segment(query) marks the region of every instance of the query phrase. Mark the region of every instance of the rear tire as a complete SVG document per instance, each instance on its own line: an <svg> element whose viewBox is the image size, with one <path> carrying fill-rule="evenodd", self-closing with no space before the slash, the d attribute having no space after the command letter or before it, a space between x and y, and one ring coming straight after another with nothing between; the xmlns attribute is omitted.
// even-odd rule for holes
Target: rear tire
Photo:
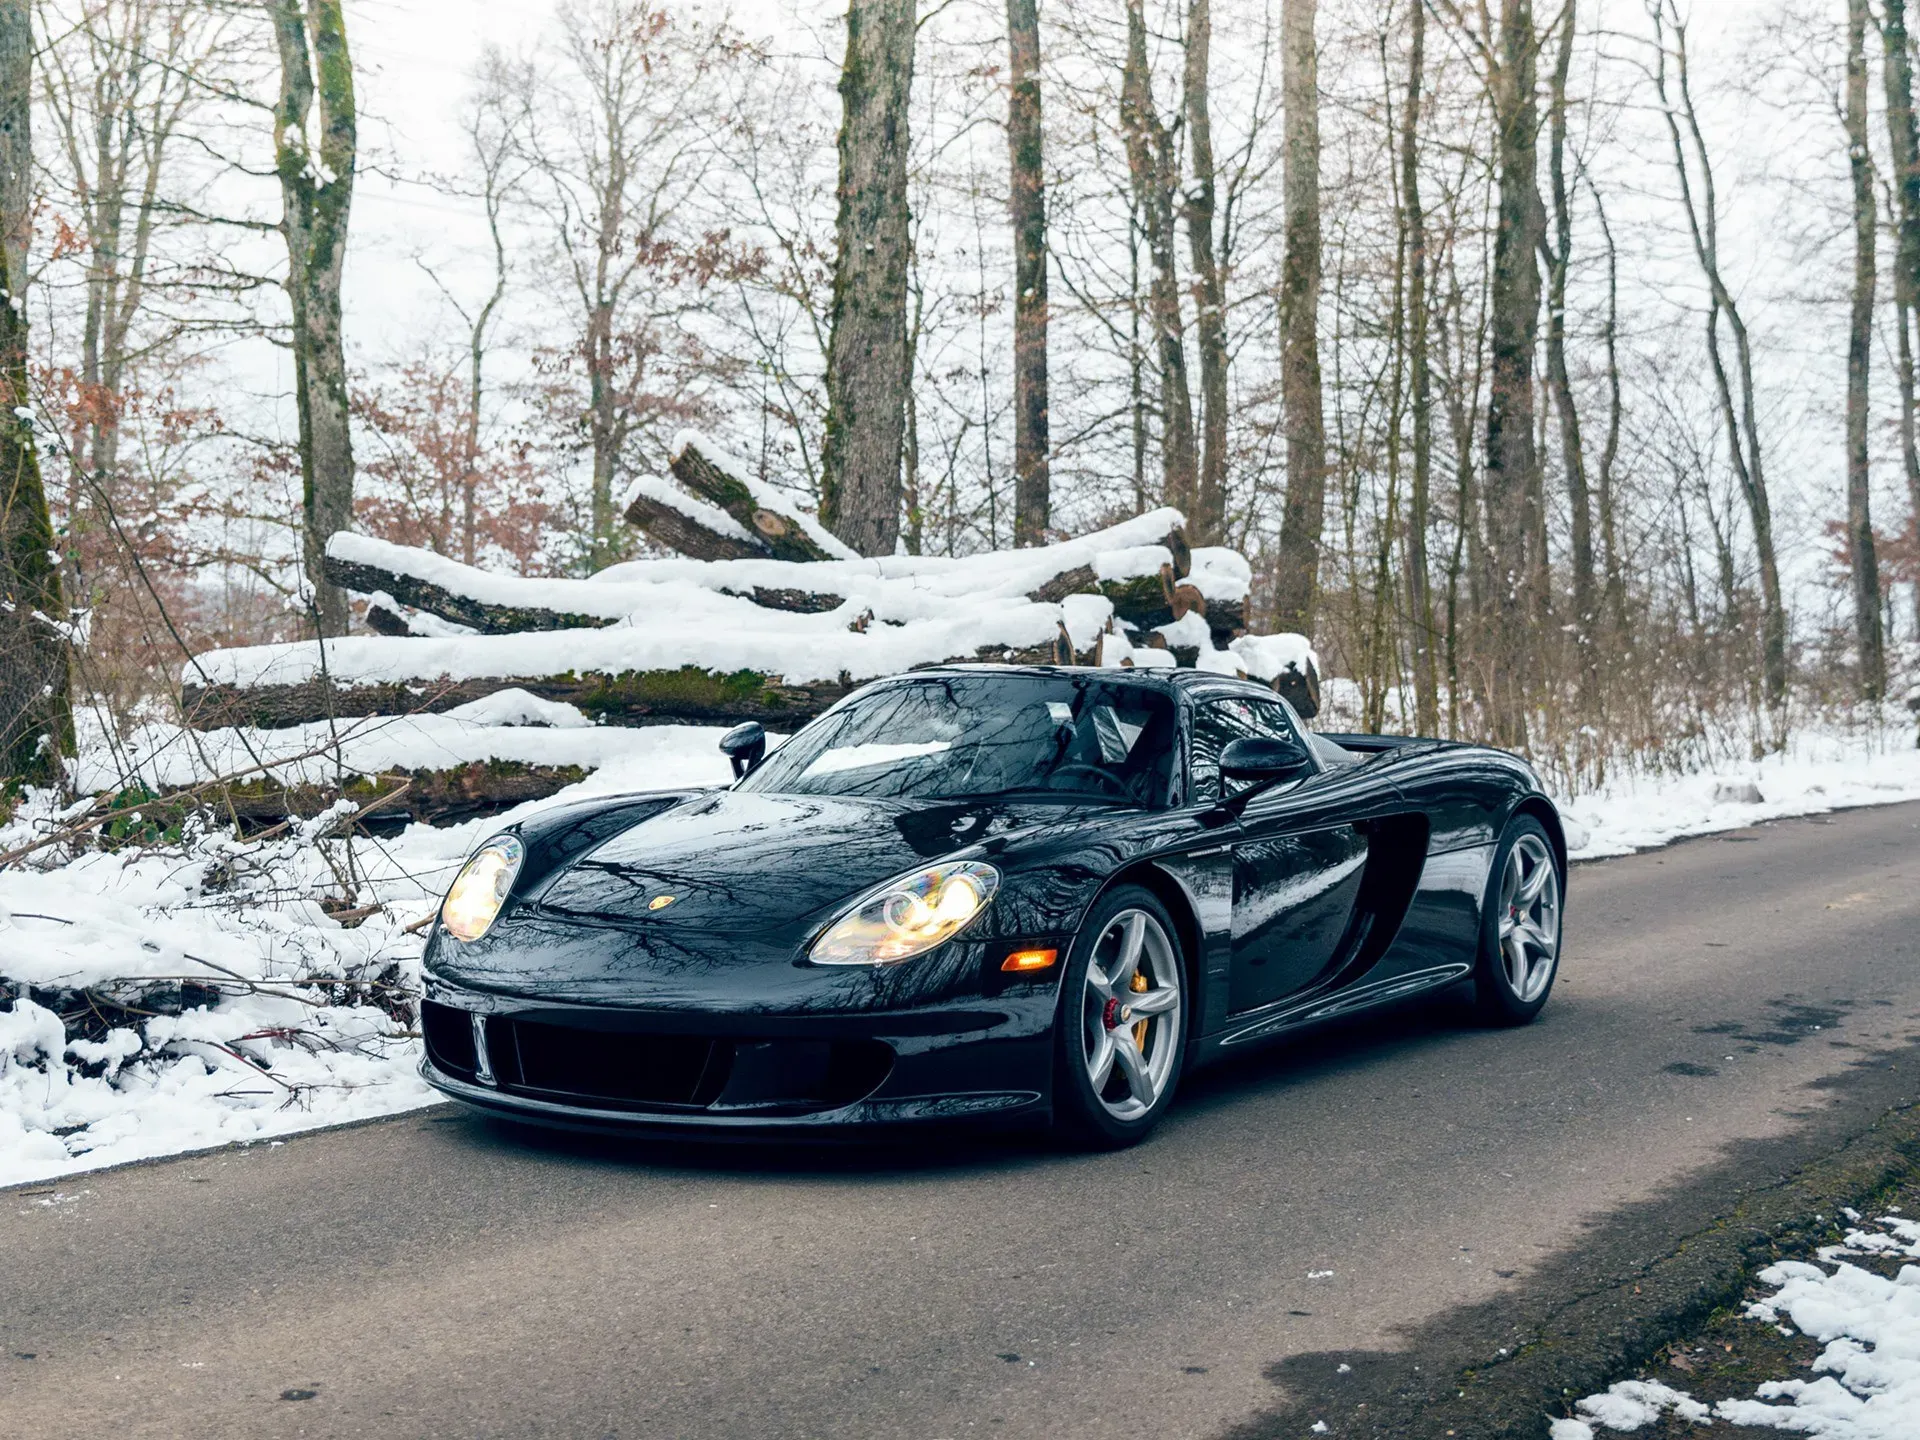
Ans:
<svg viewBox="0 0 1920 1440"><path fill-rule="evenodd" d="M1520 815L1510 821L1497 847L1482 910L1480 942L1474 975L1475 1007L1480 1018L1490 1025L1513 1026L1531 1022L1545 1005L1557 977L1563 926L1564 871L1546 827L1530 815Z"/></svg>
<svg viewBox="0 0 1920 1440"><path fill-rule="evenodd" d="M1124 885L1099 900L1071 947L1055 1023L1054 1124L1059 1138L1081 1149L1119 1149L1142 1141L1169 1108L1185 1063L1188 1019L1188 974L1175 923L1160 900L1145 888Z"/></svg>

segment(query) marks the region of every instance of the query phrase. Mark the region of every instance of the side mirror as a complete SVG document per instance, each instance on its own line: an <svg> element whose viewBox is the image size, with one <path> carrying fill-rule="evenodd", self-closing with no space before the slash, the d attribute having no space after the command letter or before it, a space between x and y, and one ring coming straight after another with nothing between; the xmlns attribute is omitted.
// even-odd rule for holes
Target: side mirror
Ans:
<svg viewBox="0 0 1920 1440"><path fill-rule="evenodd" d="M742 777L761 761L766 751L766 732L759 722L748 721L734 727L726 732L719 741L719 748L730 760L735 778Z"/></svg>
<svg viewBox="0 0 1920 1440"><path fill-rule="evenodd" d="M1304 746L1295 739L1257 738L1248 737L1231 741L1221 753L1219 765L1223 778L1277 784L1303 775L1312 769L1312 761Z"/></svg>

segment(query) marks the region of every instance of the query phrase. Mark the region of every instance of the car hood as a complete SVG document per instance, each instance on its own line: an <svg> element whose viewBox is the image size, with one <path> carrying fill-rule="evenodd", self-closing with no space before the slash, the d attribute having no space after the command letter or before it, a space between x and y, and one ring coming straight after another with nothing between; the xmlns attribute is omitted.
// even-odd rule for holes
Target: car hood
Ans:
<svg viewBox="0 0 1920 1440"><path fill-rule="evenodd" d="M1082 807L1043 802L911 802L722 791L695 795L641 820L570 863L524 899L527 909L548 919L719 935L786 933L885 879L961 850L985 844L990 849L1038 825L1059 822Z"/></svg>

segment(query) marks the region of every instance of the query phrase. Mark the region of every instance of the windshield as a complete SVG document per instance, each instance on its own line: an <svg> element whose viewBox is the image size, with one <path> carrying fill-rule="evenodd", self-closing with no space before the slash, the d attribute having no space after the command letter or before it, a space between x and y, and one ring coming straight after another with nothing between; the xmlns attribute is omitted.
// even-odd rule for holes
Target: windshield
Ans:
<svg viewBox="0 0 1920 1440"><path fill-rule="evenodd" d="M1173 700L1163 693L1086 677L970 674L934 676L885 687L833 711L799 732L738 784L745 791L899 799L955 799L1022 793L1154 806L1166 798L1174 725Z"/></svg>

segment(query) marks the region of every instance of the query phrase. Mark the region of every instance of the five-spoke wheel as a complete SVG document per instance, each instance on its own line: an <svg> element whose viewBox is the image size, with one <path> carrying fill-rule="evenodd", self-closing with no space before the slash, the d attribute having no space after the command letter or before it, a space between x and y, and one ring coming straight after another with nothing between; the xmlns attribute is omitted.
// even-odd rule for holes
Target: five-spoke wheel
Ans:
<svg viewBox="0 0 1920 1440"><path fill-rule="evenodd" d="M1531 815L1512 820L1496 853L1494 874L1489 885L1481 954L1475 977L1479 1008L1488 1019L1509 1025L1530 1020L1544 1004L1557 973L1562 931L1562 876L1559 861L1545 829Z"/></svg>
<svg viewBox="0 0 1920 1440"><path fill-rule="evenodd" d="M1066 980L1059 1037L1055 1107L1061 1127L1083 1141L1100 1145L1125 1145L1143 1136L1164 1110L1178 1081L1186 1047L1185 971L1176 929L1164 906L1149 891L1124 886L1106 897L1089 917Z"/></svg>
<svg viewBox="0 0 1920 1440"><path fill-rule="evenodd" d="M1082 999L1083 1054L1090 1086L1103 1105L1119 1120L1137 1119L1151 1110L1169 1083L1180 1048L1174 1036L1182 1020L1180 967L1173 943L1157 917L1143 909L1127 909L1112 917L1098 941L1086 973Z"/></svg>

